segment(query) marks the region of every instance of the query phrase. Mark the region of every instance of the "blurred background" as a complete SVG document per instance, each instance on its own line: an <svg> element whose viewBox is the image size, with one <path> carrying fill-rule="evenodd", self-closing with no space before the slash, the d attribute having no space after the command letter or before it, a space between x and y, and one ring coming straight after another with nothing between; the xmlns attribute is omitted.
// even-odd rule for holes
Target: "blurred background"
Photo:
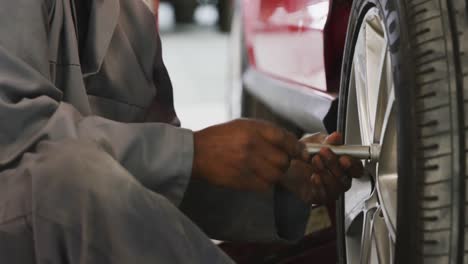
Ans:
<svg viewBox="0 0 468 264"><path fill-rule="evenodd" d="M161 2L159 9L159 24L163 47L163 57L174 87L175 107L183 127L196 130L228 120L227 91L228 62L229 56L228 44L229 34L221 31L218 24L219 13L216 4L198 4L194 10L192 20L185 23L176 23L176 14L178 21L191 18L189 13L185 18L175 12L173 3Z"/></svg>

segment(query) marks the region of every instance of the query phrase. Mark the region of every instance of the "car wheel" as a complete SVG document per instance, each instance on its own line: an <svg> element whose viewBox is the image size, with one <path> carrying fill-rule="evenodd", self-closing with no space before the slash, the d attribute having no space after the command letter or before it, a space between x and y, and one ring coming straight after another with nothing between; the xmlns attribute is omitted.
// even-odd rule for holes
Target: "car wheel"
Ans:
<svg viewBox="0 0 468 264"><path fill-rule="evenodd" d="M197 6L197 1L195 0L173 0L174 14L176 22L176 23L185 24L192 23L194 20L194 13Z"/></svg>
<svg viewBox="0 0 468 264"><path fill-rule="evenodd" d="M366 174L362 178L353 180L353 187L338 201L337 224L340 263L462 263L468 260L464 244L465 232L466 196L465 191L468 160L466 156L466 137L468 133L468 61L465 54L468 50L465 2L460 0L364 0L354 1L348 31L341 82L338 127L344 135L346 144L374 145L380 148L380 156L376 162L365 161Z"/></svg>

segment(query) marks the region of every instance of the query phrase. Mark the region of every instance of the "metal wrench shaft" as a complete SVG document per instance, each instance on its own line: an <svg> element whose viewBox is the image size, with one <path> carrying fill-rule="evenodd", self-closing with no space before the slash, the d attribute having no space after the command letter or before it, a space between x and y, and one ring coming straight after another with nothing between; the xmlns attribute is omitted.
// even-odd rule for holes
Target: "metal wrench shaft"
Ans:
<svg viewBox="0 0 468 264"><path fill-rule="evenodd" d="M378 160L379 155L380 151L380 145L361 146L363 145L340 145L338 146L322 144L306 143L306 147L309 154L317 154L320 150L320 149L325 147L328 148L336 154L339 155L346 155L363 160Z"/></svg>

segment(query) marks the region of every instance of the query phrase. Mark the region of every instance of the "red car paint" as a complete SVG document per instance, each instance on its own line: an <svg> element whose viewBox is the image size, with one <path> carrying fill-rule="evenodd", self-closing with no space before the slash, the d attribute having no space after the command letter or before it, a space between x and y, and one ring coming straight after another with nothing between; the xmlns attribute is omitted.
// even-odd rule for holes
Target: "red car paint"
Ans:
<svg viewBox="0 0 468 264"><path fill-rule="evenodd" d="M332 0L242 0L241 6L242 8L245 37L249 56L249 63L257 70L276 78L299 84L324 92L335 93L337 90L346 30L350 7L348 2L333 4Z"/></svg>

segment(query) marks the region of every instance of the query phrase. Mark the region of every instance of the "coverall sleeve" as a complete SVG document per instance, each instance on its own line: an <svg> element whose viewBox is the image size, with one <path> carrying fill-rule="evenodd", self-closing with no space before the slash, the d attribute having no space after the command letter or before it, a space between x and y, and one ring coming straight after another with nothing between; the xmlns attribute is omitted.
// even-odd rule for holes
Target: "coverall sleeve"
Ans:
<svg viewBox="0 0 468 264"><path fill-rule="evenodd" d="M191 131L182 129L159 123L125 124L94 116L84 116L71 105L62 101L64 87L56 87L51 80L49 66L49 42L48 21L53 0L0 0L0 168L6 168L27 151L32 151L37 143L44 140L76 139L96 142L101 150L109 153L145 186L163 195L177 205L180 201L190 178L193 155L193 135Z"/></svg>

